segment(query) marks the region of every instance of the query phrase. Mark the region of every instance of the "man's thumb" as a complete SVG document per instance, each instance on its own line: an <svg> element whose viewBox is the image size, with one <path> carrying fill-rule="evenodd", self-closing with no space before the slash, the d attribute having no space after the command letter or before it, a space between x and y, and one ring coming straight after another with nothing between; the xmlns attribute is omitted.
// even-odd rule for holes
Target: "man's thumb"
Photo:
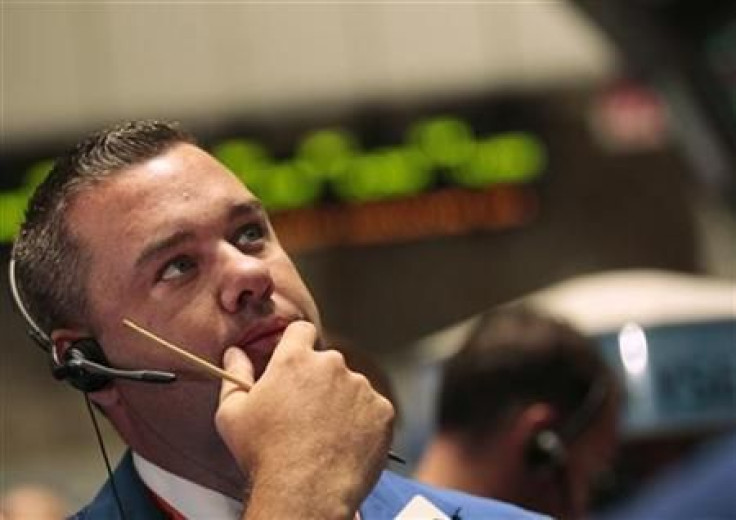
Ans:
<svg viewBox="0 0 736 520"><path fill-rule="evenodd" d="M254 376L254 367L244 351L240 348L232 346L226 349L223 358L223 366L224 370L241 380L245 381L251 386L255 383ZM239 385L224 379L221 391L221 401L230 393L237 390L243 390Z"/></svg>

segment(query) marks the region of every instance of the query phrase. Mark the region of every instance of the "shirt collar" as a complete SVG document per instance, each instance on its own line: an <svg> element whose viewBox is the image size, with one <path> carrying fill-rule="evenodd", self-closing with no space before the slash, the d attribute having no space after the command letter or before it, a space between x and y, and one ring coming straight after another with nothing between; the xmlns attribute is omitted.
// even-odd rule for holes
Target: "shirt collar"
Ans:
<svg viewBox="0 0 736 520"><path fill-rule="evenodd" d="M243 507L240 502L229 497L171 473L145 459L137 453L133 453L133 463L139 475L147 487L186 518L209 518L227 520L236 520L242 517Z"/></svg>

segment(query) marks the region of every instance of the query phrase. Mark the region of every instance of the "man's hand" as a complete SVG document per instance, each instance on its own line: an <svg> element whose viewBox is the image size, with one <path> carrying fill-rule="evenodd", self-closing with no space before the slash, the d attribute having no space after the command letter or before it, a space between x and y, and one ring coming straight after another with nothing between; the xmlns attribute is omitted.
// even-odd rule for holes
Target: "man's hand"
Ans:
<svg viewBox="0 0 736 520"><path fill-rule="evenodd" d="M287 328L263 375L248 393L231 382L223 382L218 410L215 418L217 429L243 471L249 476L252 488L245 518L253 520L263 518L338 519L351 518L376 481L385 463L390 439L394 411L389 401L373 390L366 377L348 370L340 353L333 351L315 352L316 328L307 322L294 322ZM231 347L224 354L225 369L249 381L253 381L253 368L242 349Z"/></svg>

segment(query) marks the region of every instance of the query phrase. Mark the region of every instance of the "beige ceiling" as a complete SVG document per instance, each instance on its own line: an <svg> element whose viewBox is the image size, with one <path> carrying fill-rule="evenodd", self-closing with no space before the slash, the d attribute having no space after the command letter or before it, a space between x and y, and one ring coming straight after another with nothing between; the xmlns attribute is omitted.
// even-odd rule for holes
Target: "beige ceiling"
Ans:
<svg viewBox="0 0 736 520"><path fill-rule="evenodd" d="M2 48L3 132L6 144L25 142L122 118L143 117L172 117L187 120L276 112L302 107L325 110L375 98L403 99L455 91L483 91L597 81L613 73L617 59L611 46L589 21L562 0L458 2L214 2L10 1L2 3Z"/></svg>

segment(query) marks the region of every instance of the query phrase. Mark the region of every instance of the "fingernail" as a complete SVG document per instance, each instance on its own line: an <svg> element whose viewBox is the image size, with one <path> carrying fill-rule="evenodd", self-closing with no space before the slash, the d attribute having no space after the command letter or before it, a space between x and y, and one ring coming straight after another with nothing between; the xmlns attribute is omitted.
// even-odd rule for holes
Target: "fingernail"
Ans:
<svg viewBox="0 0 736 520"><path fill-rule="evenodd" d="M223 360L223 365L226 369L230 366L237 362L237 357L240 350L239 348L232 346L228 347L224 353Z"/></svg>

